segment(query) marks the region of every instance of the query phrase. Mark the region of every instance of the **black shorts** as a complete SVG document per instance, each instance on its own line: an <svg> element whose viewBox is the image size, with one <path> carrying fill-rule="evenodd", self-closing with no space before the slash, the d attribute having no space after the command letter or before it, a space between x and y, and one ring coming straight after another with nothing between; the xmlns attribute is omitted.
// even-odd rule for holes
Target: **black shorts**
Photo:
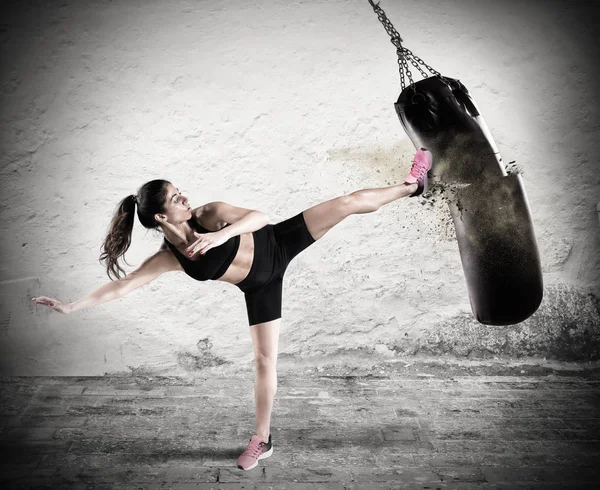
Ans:
<svg viewBox="0 0 600 490"><path fill-rule="evenodd" d="M252 265L248 275L245 279L236 285L244 292L248 316L249 326L281 318L282 302L282 289L284 273L291 260L315 241L308 231L302 212L294 217L273 225L268 225L253 233L254 243L254 256Z"/></svg>

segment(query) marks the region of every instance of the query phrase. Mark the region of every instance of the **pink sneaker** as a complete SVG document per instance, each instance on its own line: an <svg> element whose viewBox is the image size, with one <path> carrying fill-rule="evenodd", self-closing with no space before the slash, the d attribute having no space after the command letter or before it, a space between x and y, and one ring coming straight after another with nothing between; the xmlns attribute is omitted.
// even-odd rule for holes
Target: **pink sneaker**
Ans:
<svg viewBox="0 0 600 490"><path fill-rule="evenodd" d="M257 435L253 435L247 448L237 460L237 467L243 470L249 470L255 468L258 464L258 460L266 458L271 456L273 452L273 447L271 439L271 435L269 435L269 440L265 444Z"/></svg>
<svg viewBox="0 0 600 490"><path fill-rule="evenodd" d="M428 186L428 181L427 172L431 169L432 163L432 154L423 147L416 152L409 175L405 178L405 183L412 184L416 183L418 186L417 190L408 197L415 197L427 192Z"/></svg>

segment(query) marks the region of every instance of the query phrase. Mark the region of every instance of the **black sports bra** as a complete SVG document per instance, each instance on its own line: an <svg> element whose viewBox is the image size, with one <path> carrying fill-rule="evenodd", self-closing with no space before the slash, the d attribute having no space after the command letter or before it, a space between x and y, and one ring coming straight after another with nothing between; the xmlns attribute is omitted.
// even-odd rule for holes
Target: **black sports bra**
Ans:
<svg viewBox="0 0 600 490"><path fill-rule="evenodd" d="M172 244L165 238L164 240L182 266L186 274L199 281L216 280L224 274L234 259L238 250L240 242L240 236L236 235L221 245L211 249L204 255L196 254L196 260L191 260L184 255ZM193 217L187 222L199 233L209 233L212 231L207 230L197 223L196 219Z"/></svg>

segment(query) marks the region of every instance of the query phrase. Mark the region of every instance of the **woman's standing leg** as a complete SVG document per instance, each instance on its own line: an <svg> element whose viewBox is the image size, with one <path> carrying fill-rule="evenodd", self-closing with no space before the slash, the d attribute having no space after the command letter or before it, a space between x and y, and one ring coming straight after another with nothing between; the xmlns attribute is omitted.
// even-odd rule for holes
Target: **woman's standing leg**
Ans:
<svg viewBox="0 0 600 490"><path fill-rule="evenodd" d="M270 436L270 422L274 399L277 389L277 379L276 366L280 326L281 318L267 322L251 324L250 330L254 348L256 367L254 387L256 414L256 432L251 438L247 448L240 456L237 461L238 468L249 470L258 466L258 460L271 456L273 448Z"/></svg>
<svg viewBox="0 0 600 490"><path fill-rule="evenodd" d="M256 433L263 442L267 442L270 434L270 422L274 398L277 390L277 376L276 369L281 318L271 321L250 326L251 335L254 347L255 361L255 375L254 388L256 412Z"/></svg>
<svg viewBox="0 0 600 490"><path fill-rule="evenodd" d="M421 194L427 173L431 166L431 152L419 150L415 156L410 173L403 184L379 188L364 189L323 202L304 211L303 215L309 232L316 241L333 227L347 217L354 214L361 214L374 212L384 205L400 198Z"/></svg>

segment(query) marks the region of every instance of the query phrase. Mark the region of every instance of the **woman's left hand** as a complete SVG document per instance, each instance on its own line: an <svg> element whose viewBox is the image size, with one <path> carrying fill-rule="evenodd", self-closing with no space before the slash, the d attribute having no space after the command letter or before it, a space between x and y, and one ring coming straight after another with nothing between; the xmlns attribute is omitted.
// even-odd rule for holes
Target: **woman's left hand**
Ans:
<svg viewBox="0 0 600 490"><path fill-rule="evenodd" d="M226 242L230 238L222 231L213 232L204 234L193 232L197 239L197 240L185 249L188 254L190 258L198 252L203 255L209 250L219 246Z"/></svg>

